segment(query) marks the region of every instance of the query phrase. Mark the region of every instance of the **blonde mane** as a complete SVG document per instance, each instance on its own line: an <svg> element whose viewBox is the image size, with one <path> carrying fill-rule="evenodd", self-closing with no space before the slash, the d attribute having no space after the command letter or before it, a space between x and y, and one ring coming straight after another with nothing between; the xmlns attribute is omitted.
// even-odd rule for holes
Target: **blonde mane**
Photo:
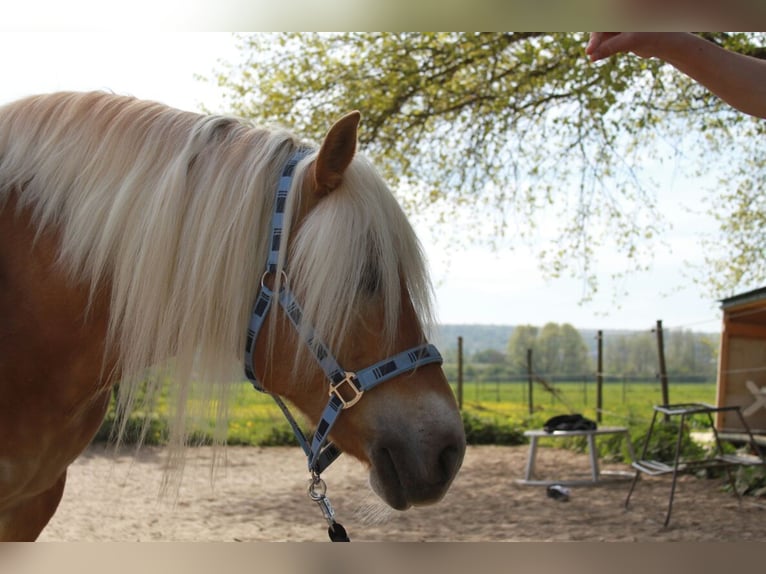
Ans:
<svg viewBox="0 0 766 574"><path fill-rule="evenodd" d="M119 350L119 413L123 416L136 407L137 390L151 366L172 364L174 414L170 428L172 446L182 446L187 435L187 417L216 411L217 441L225 438L229 383L243 381L242 360L249 315L265 263L269 226L279 172L300 141L285 130L256 128L234 118L199 115L132 98L101 93L62 93L30 98L0 108L0 205L14 194L19 209L30 209L39 230L54 228L61 236L60 262L74 280L89 282L92 294L106 286L111 290L108 343ZM359 293L372 272L385 303L387 337L392 339L400 308L401 278L424 324L429 324L431 290L418 241L395 199L370 164L361 156L355 157L340 188L321 201L296 232L288 263L291 281L297 283L305 317L331 347L342 341L359 303ZM146 402L152 405L160 386L156 376L146 388ZM299 189L311 156L298 165L293 189ZM290 196L287 214L296 213L297 191Z"/></svg>

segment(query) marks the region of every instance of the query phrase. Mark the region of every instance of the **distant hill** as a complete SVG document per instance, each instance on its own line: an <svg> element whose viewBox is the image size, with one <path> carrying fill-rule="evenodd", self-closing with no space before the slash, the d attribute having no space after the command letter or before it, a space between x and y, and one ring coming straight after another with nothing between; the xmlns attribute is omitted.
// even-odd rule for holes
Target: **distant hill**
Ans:
<svg viewBox="0 0 766 574"><path fill-rule="evenodd" d="M481 350L493 349L505 352L510 337L515 327L507 325L459 324L445 324L437 327L434 343L445 352L449 350L456 350L458 337L463 336L463 348L464 354L469 355Z"/></svg>

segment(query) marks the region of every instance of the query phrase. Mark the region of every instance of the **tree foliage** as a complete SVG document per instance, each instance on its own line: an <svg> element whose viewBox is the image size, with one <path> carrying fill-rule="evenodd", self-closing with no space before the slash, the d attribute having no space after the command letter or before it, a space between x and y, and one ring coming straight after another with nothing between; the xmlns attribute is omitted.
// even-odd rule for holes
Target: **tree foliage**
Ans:
<svg viewBox="0 0 766 574"><path fill-rule="evenodd" d="M578 330L569 324L560 324L549 322L541 328L529 325L522 325L515 328L509 340L507 355L509 365L515 373L523 373L527 371L527 354L529 348L533 350L533 369L536 374L544 376L579 376L591 373L593 369L587 346Z"/></svg>
<svg viewBox="0 0 766 574"><path fill-rule="evenodd" d="M500 351L493 349L485 349L475 352L470 360L476 363L492 365L495 364L506 364L506 355Z"/></svg>
<svg viewBox="0 0 766 574"><path fill-rule="evenodd" d="M708 334L695 332L685 329L667 330L664 334L664 352L668 376L672 381L697 379L707 381L716 380L718 349L718 337ZM656 334L647 330L643 332L632 332L625 334L608 334L604 340L604 369L607 380L616 377L650 380L658 378L659 364Z"/></svg>
<svg viewBox="0 0 766 574"><path fill-rule="evenodd" d="M766 279L766 267L761 256L766 244L766 235L757 232L766 218L766 206L760 194L766 175L762 147L764 124L731 110L703 88L659 61L625 56L594 66L584 58L585 33L285 33L241 35L242 60L225 68L217 77L233 112L256 121L289 125L318 141L332 121L349 109L359 109L363 115L360 143L381 169L410 214L431 223L453 248L458 243L486 243L498 248L537 244L541 268L552 278L566 272L586 279L585 298L597 290L594 246L607 244L621 255L625 265L617 274L646 268L668 223L656 209L656 188L641 166L681 153L691 172L710 169L712 160L718 163L726 185L708 191L709 208L719 217L720 235L708 239L708 261L702 275L716 294ZM762 57L766 51L766 36L761 33L708 33L707 38L729 48Z"/></svg>
<svg viewBox="0 0 766 574"><path fill-rule="evenodd" d="M522 325L515 327L508 342L507 358L509 363L514 371L520 373L526 372L527 368L527 358L528 348L534 350L538 336L539 328L531 325Z"/></svg>

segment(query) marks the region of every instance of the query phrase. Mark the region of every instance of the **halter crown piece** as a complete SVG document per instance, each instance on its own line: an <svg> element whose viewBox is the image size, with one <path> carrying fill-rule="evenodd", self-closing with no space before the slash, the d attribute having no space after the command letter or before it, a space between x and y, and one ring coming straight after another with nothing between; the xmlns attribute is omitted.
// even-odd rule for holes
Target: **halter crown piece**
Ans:
<svg viewBox="0 0 766 574"><path fill-rule="evenodd" d="M319 504L330 526L329 531L331 540L347 540L343 527L335 522L332 508L324 494L324 482L318 477L341 453L340 449L328 440L329 433L341 412L357 403L366 391L399 375L431 363L441 363L443 359L434 345L424 344L399 353L354 373L344 370L324 343L316 337L312 328L302 324L302 310L288 284L286 272L277 299L297 331L306 333L304 340L330 383L329 400L322 414L310 444L286 405L278 396L264 389L255 374L254 350L257 337L274 300L274 293L266 284L266 277L277 272L284 222L284 214L296 165L312 151L303 147L294 152L284 167L279 181L271 225L271 242L265 271L253 309L247 335L244 366L246 376L256 390L269 394L283 412L308 460L308 466L313 478L308 495Z"/></svg>

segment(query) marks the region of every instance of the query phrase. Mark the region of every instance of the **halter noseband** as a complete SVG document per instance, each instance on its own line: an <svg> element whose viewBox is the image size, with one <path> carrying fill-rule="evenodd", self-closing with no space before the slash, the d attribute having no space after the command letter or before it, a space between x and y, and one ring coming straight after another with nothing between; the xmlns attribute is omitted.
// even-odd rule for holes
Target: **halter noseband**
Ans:
<svg viewBox="0 0 766 574"><path fill-rule="evenodd" d="M257 337L276 295L266 283L266 276L276 274L284 222L284 214L295 168L299 161L311 152L306 149L298 149L290 158L283 169L278 186L271 228L271 241L266 268L253 309L248 331L245 352L245 374L256 390L270 394L285 415L300 445L308 458L308 466L317 484L319 475L342 453L339 448L327 440L329 433L341 412L357 403L366 391L397 376L428 364L442 362L442 358L435 346L424 344L399 353L354 373L344 370L324 343L316 337L312 328L302 324L302 310L288 284L287 275L282 271L283 280L276 298L297 330L305 333L304 340L330 383L329 400L322 414L310 444L284 402L276 395L266 391L256 377L253 354Z"/></svg>

